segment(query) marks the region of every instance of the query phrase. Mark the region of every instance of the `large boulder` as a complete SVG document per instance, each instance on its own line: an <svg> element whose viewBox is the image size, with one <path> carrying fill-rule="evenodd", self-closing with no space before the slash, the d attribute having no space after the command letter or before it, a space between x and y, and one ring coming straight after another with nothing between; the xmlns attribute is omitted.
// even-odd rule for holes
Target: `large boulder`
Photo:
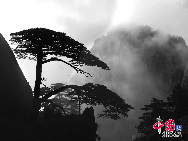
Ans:
<svg viewBox="0 0 188 141"><path fill-rule="evenodd" d="M12 51L9 45L1 34L0 35L0 110L2 119L7 119L10 121L26 121L28 118L32 108L32 91L30 86L23 74Z"/></svg>

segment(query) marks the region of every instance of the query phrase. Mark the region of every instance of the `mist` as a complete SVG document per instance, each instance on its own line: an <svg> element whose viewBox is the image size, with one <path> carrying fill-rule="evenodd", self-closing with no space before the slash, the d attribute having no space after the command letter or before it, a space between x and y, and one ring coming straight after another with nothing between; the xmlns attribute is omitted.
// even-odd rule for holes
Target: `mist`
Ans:
<svg viewBox="0 0 188 141"><path fill-rule="evenodd" d="M132 105L135 109L128 112L129 116L116 121L108 119L96 119L101 126L99 131L102 141L129 140L136 135L137 130L133 127L139 122L138 117L142 114L139 108L146 104L149 104L152 97L163 99L169 95L171 90L177 82L183 80L185 68L187 65L187 56L188 52L186 43L188 40L188 1L186 0L125 0L83 0L78 2L75 0L43 0L25 1L21 0L15 1L9 0L1 3L0 6L1 23L0 29L8 42L9 34L17 31L34 27L44 27L63 32L82 43L89 49L95 39L93 47L91 48L91 52L102 60L107 63L111 70L107 71L94 67L83 67L84 70L92 74L92 78L79 74L74 75L71 79L70 83L79 84L83 84L90 82L104 85L125 99L128 104ZM43 76L48 77L47 85L58 82L65 82L71 78L67 75L72 75L75 71L68 66L58 63L44 66ZM35 63L30 61L25 61L19 60L20 66L32 88L34 87L35 77ZM137 25L132 25L133 22L139 25L149 25L152 29L145 28L142 26L139 29ZM96 114L102 111L101 107L95 107ZM17 14L21 14L23 18L18 18ZM123 24L120 28L119 24Z"/></svg>
<svg viewBox="0 0 188 141"><path fill-rule="evenodd" d="M184 73L187 61L186 60L188 54L187 51L187 47L183 38L178 36L173 36L162 32L158 30L155 30L148 26L142 26L132 25L130 26L124 26L110 30L105 37L103 36L95 40L94 45L90 51L101 60L107 64L111 70L106 71L96 67L86 67L81 68L85 71L91 73L94 77L87 77L77 74L72 77L71 82L72 83L81 85L90 82L104 85L122 97L126 102L135 108L128 113L128 117L122 118L116 121L109 119L98 118L97 121L101 126L98 132L102 139L102 141L115 141L129 140L137 135L135 127L139 122L138 118L142 113L139 109L150 102L153 97L164 100L170 93L172 89L176 84L177 82L182 80L184 76ZM96 113L101 112L101 107L96 107L95 109Z"/></svg>

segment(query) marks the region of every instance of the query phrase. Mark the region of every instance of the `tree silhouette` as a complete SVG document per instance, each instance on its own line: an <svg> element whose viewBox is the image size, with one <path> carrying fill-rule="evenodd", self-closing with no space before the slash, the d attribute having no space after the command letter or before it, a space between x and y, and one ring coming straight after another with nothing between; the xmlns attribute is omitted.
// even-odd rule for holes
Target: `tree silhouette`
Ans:
<svg viewBox="0 0 188 141"><path fill-rule="evenodd" d="M80 114L81 106L81 104L85 104L93 106L100 105L104 106L106 108L105 109L102 114L98 114L99 117L105 117L113 119L115 119L115 120L120 118L120 115L127 116L128 116L127 113L131 109L133 109L130 105L126 104L124 100L115 93L107 88L108 87L98 84L86 83L88 84L86 84L82 86L72 85L71 88L67 89L64 93L56 95L55 98L51 99L52 102L53 100L53 104L63 107L64 109L63 113L68 113L75 111ZM60 86L62 85L58 83L53 85L52 86L53 89L56 85L58 90L58 85Z"/></svg>
<svg viewBox="0 0 188 141"><path fill-rule="evenodd" d="M174 120L176 124L184 126L183 130L186 130L181 133L183 133L182 137L184 137L177 140L183 140L182 141L188 137L188 125L186 120L188 116L188 107L187 100L188 102L188 97L187 93L188 91L186 83L185 84L181 84L179 81L172 91L171 95L168 97L167 98L167 102L162 101L164 100L159 100L155 98L154 97L149 105L144 105L145 107L140 109L146 111L139 119L143 119L142 120L138 126L136 128L138 129L138 133L141 133L142 136L136 139L136 141L143 140L169 140L166 138L162 138L162 135L160 135L152 128L154 124L154 123L158 122L155 119L159 117L163 120L163 124L166 120L172 119ZM176 140L178 139L176 138L169 138L172 140Z"/></svg>
<svg viewBox="0 0 188 141"><path fill-rule="evenodd" d="M140 123L136 128L138 129L138 133L141 133L141 137L136 140L147 140L145 141L154 140L160 140L162 138L157 131L153 129L153 124L157 122L156 119L157 118L160 116L161 119L163 119L163 121L168 120L168 111L166 109L166 103L162 101L164 100L159 100L155 98L154 98L150 101L152 102L148 105L144 105L144 106L145 107L140 109L145 111L147 112L143 113L142 117L139 117L139 119L143 120Z"/></svg>
<svg viewBox="0 0 188 141"><path fill-rule="evenodd" d="M13 44L17 44L17 48L13 49L14 52L17 56L17 58L24 58L22 59L28 58L28 59L37 61L36 70L36 78L34 90L33 107L32 113L31 116L31 121L36 121L39 115L39 111L41 104L43 101L48 99L51 95L55 94L57 93L53 92L47 94L42 98L44 99L39 98L40 94L40 90L42 69L42 65L49 62L54 61L60 61L70 66L76 70L76 71L81 73L90 75L89 73L82 71L84 70L79 69L79 66L83 66L84 65L101 67L103 69L109 70L108 66L98 58L91 54L89 50L82 44L76 41L64 33L54 31L49 29L43 28L30 28L32 29L24 30L19 32L13 33L10 34L11 38L10 40ZM66 57L71 59L71 60L67 62L60 58L61 57ZM61 92L62 90L67 88L69 86L64 86L66 87L60 88Z"/></svg>
<svg viewBox="0 0 188 141"><path fill-rule="evenodd" d="M41 109L42 107L43 111L51 104L53 104L55 109L56 106L56 108L58 107L60 111L61 111L63 115L74 114L78 114L79 110L79 108L77 102L73 102L70 100L74 97L72 95L68 95L67 92L72 90L68 89L64 91L63 92L63 93L60 92L56 94L54 98L47 101L48 102L43 102L41 105ZM51 88L46 87L46 86L41 88L41 97L45 96L45 94L50 93L48 92L53 91L66 85L62 84L63 83L55 83L57 84L53 84L49 87Z"/></svg>
<svg viewBox="0 0 188 141"><path fill-rule="evenodd" d="M18 58L34 60L37 62L36 69L36 78L34 90L33 95L33 107L32 112L30 117L30 121L33 125L31 129L29 129L34 136L32 140L36 140L39 136L39 140L62 140L61 134L63 131L63 139L68 140L81 140L86 141L90 140L94 140L100 137L96 135L97 125L93 120L86 120L88 116L88 118L95 119L94 115L94 111L92 107L88 111L88 109L81 115L76 116L74 115L68 115L71 110L75 110L75 112L80 113L80 105L84 103L91 105L103 105L107 110L100 116L116 119L120 118L120 114L127 117L127 112L132 108L130 105L126 104L124 100L116 94L108 89L104 86L96 84L88 83L83 86L58 84L54 85L53 84L51 88L47 88L45 85L41 88L42 81L46 80L42 76L42 65L49 62L54 61L61 61L75 69L76 71L81 73L87 76L91 75L78 67L85 65L90 66L96 66L109 71L109 68L106 64L90 53L83 44L80 43L71 38L64 33L58 32L51 30L43 28L32 28L30 29L14 33L11 33L11 43L18 45L13 50L17 57ZM60 57L66 57L70 59L70 61L65 61ZM41 113L40 110L41 106L45 109ZM50 97L56 94L56 97L52 99ZM68 107L71 102L72 109ZM61 93L67 93L66 95L62 95ZM62 116L63 112L66 116ZM42 118L42 120L38 120Z"/></svg>
<svg viewBox="0 0 188 141"><path fill-rule="evenodd" d="M187 92L188 94L188 89L186 85L182 85L179 81L176 86L174 88L170 96L168 98L167 96L167 101L169 110L171 110L171 115L174 119L178 119L188 115L188 107L187 100L188 102L188 97Z"/></svg>

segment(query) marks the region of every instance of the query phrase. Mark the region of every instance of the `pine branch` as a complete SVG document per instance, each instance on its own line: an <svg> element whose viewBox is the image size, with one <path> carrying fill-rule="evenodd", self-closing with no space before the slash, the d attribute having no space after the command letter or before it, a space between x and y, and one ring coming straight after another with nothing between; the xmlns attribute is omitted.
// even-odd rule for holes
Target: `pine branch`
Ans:
<svg viewBox="0 0 188 141"><path fill-rule="evenodd" d="M59 93L69 88L76 89L76 85L66 85L62 87L50 92L43 97L43 98L41 99L46 100L52 96L57 94L58 93Z"/></svg>
<svg viewBox="0 0 188 141"><path fill-rule="evenodd" d="M54 57L51 58L46 60L42 62L42 64L49 63L47 62L54 61L60 61L70 66L76 70L78 72L82 73L87 77L85 74L87 74L91 76L92 78L92 75L91 74L86 72L82 70L67 62L61 59Z"/></svg>
<svg viewBox="0 0 188 141"><path fill-rule="evenodd" d="M50 100L46 100L46 102L48 102L57 107L61 109L62 109L63 113L66 115L68 115L65 111L63 107L62 107Z"/></svg>

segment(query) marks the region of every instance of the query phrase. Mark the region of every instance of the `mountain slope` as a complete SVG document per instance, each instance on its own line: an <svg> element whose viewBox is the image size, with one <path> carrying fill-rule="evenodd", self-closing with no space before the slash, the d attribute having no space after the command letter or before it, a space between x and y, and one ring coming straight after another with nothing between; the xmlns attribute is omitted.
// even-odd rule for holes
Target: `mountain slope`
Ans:
<svg viewBox="0 0 188 141"><path fill-rule="evenodd" d="M25 121L28 117L32 107L32 91L20 68L12 51L10 47L6 41L0 33L0 67L0 75L1 79L0 84L0 106L1 116L2 116L12 121L18 120L21 121Z"/></svg>
<svg viewBox="0 0 188 141"><path fill-rule="evenodd" d="M139 26L137 27L132 27L116 29L109 32L107 36L103 36L95 41L93 46L90 51L101 60L107 64L111 70L105 71L99 68L95 67L83 67L84 71L91 73L94 77L86 77L80 74L77 74L72 77L71 82L78 84L83 84L89 82L102 84L106 86L113 91L119 94L123 98L125 99L128 104L132 105L136 109L129 113L129 117L122 121L126 126L126 128L130 128L128 133L125 128L126 135L122 135L123 134L118 131L122 131L124 127L118 127L123 124L119 124L120 121L115 122L109 121L105 124L108 120L98 119L102 126L111 124L115 128L113 133L109 137L105 136L105 133L100 134L103 136L103 140L107 140L111 141L113 136L118 140L122 140L119 136L124 136L123 139L125 140L130 138L134 130L133 125L138 122L137 118L141 113L139 109L141 107L145 104L149 103L152 97L163 99L168 95L169 95L173 87L176 85L177 81L181 81L183 79L186 63L188 53L188 49L183 38L175 36L167 35L159 31L154 30L147 26ZM102 127L101 132L113 131L110 129L106 130L106 127ZM124 121L129 119L129 123Z"/></svg>

